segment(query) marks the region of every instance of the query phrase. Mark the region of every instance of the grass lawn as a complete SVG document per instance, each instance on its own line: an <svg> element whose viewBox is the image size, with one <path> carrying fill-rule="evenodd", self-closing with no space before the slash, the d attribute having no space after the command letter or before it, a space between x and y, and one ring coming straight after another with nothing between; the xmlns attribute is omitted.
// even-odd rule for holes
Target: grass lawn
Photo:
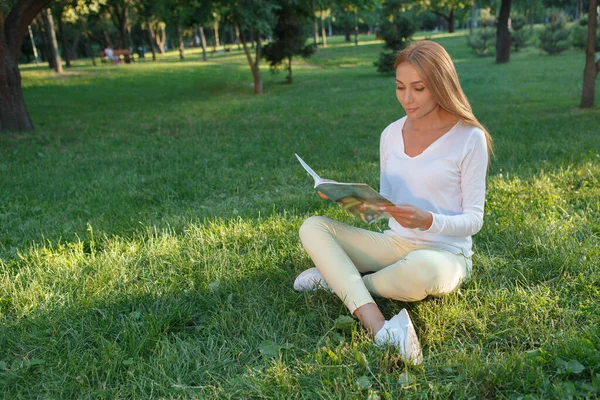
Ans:
<svg viewBox="0 0 600 400"><path fill-rule="evenodd" d="M404 114L395 98L393 77L378 75L373 64L383 46L372 37L361 37L360 46L345 45L340 37L306 61L296 61L293 86L281 84L286 73L272 74L263 66L265 96L253 96L252 77L244 55L236 49L202 62L201 53L192 49L183 63L175 52L160 57L158 62L93 66L85 59L59 77L44 67L22 66L24 94L37 131L0 137L0 392L6 398L372 398L595 398L600 397L600 108L579 110L584 54L573 50L550 57L533 48L514 53L506 66L472 55L460 34L433 36L450 51L475 113L495 138L496 154L490 165L485 223L475 240L474 277L453 295L410 304L377 299L387 318L407 306L424 348L425 362L419 367L405 367L395 350L377 350L356 323L344 327L335 320L348 314L339 300L326 292L298 293L291 288L296 274L312 265L300 245L297 232L303 220L316 213L364 227L334 204L320 200L293 154L298 153L324 178L366 182L378 188L378 147L380 131Z"/></svg>

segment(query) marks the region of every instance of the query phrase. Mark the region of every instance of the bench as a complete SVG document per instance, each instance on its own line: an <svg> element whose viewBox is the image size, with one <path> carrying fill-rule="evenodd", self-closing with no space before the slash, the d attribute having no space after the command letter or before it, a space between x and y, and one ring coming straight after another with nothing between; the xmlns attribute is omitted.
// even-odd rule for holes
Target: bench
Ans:
<svg viewBox="0 0 600 400"><path fill-rule="evenodd" d="M127 49L114 49L113 54L115 58L118 58L117 62L121 61L122 60L126 63L130 63L134 61L134 58L132 53ZM107 56L106 55L104 50L100 50L100 57L102 62L108 62L109 60Z"/></svg>

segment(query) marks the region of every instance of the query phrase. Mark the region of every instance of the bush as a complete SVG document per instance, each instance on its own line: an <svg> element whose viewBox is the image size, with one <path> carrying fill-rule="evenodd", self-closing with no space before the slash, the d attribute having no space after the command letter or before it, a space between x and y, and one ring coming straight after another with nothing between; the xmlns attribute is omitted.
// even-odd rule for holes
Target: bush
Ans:
<svg viewBox="0 0 600 400"><path fill-rule="evenodd" d="M420 25L420 29L424 31L432 31L439 26L439 17L430 10L423 10L419 15Z"/></svg>
<svg viewBox="0 0 600 400"><path fill-rule="evenodd" d="M570 37L571 45L574 47L585 51L587 44L587 24L588 20L587 15L578 21L571 29L570 33ZM596 51L600 51L600 28L596 35Z"/></svg>
<svg viewBox="0 0 600 400"><path fill-rule="evenodd" d="M478 23L479 27L484 28L490 28L495 27L496 22L496 18L491 12L491 8L486 8L488 9L481 9L480 11L480 15L478 19Z"/></svg>
<svg viewBox="0 0 600 400"><path fill-rule="evenodd" d="M566 23L568 22L568 16L564 11L552 10L549 15L550 20L547 26L539 33L540 48L550 54L557 54L562 52L570 47L569 36L569 31L566 27Z"/></svg>
<svg viewBox="0 0 600 400"><path fill-rule="evenodd" d="M512 45L516 53L523 48L527 47L529 41L532 35L532 31L526 28L526 22L524 18L520 17L515 17L511 19L511 26L512 30L511 34L512 40Z"/></svg>
<svg viewBox="0 0 600 400"><path fill-rule="evenodd" d="M385 73L389 73L394 72L393 65L396 57L396 53L405 48L411 37L418 30L418 20L415 16L405 12L401 14L396 7L391 14L388 14L381 26L381 36L385 43L384 48L391 50L391 52L381 52L378 61L373 64L377 67L378 72Z"/></svg>
<svg viewBox="0 0 600 400"><path fill-rule="evenodd" d="M488 54L490 49L494 48L495 46L494 42L496 37L496 30L489 27L485 27L475 30L472 35L467 36L467 44L476 54L480 56L484 56Z"/></svg>

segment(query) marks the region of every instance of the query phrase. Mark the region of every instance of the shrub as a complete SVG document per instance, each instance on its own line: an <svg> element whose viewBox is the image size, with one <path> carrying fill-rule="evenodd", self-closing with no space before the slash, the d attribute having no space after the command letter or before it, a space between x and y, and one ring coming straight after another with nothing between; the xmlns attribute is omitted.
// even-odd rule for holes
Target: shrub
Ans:
<svg viewBox="0 0 600 400"><path fill-rule="evenodd" d="M436 14L429 10L423 10L419 15L420 25L420 29L426 31L432 31L439 26L439 18Z"/></svg>
<svg viewBox="0 0 600 400"><path fill-rule="evenodd" d="M562 52L570 47L569 38L569 31L566 27L566 23L568 22L568 16L564 11L552 10L549 15L549 22L545 28L539 33L540 48L550 54L557 54Z"/></svg>
<svg viewBox="0 0 600 400"><path fill-rule="evenodd" d="M382 51L378 61L373 64L377 67L378 72L385 73L395 72L393 66L396 57L396 53L405 48L411 37L418 30L418 19L409 13L399 11L399 7L394 7L390 4L388 7L389 12L383 12L386 17L381 26L381 36L385 43L384 48L391 50L391 52Z"/></svg>
<svg viewBox="0 0 600 400"><path fill-rule="evenodd" d="M467 44L476 54L480 56L484 56L488 54L490 49L494 48L495 46L494 42L496 37L496 30L492 28L488 27L484 27L474 31L472 35L467 36Z"/></svg>
<svg viewBox="0 0 600 400"><path fill-rule="evenodd" d="M485 8L487 9L481 9L480 11L480 15L478 19L478 23L479 27L484 28L488 28L495 27L496 21L496 17L491 13L491 9L489 8Z"/></svg>
<svg viewBox="0 0 600 400"><path fill-rule="evenodd" d="M520 17L515 17L511 19L511 26L512 30L511 34L512 40L512 45L516 53L523 48L527 47L529 41L532 35L532 31L527 29L526 28L526 22L524 18Z"/></svg>
<svg viewBox="0 0 600 400"><path fill-rule="evenodd" d="M587 26L588 20L587 15L578 21L571 29L570 34L570 40L573 47L580 49L585 51L587 44ZM596 51L600 51L600 28L596 35Z"/></svg>

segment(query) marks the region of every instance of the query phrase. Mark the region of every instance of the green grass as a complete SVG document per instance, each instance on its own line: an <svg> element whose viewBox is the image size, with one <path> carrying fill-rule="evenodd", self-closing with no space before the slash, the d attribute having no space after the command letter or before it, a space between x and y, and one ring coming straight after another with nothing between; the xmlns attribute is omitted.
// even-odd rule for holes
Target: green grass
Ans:
<svg viewBox="0 0 600 400"><path fill-rule="evenodd" d="M375 349L356 323L350 330L335 329L334 319L348 314L339 300L325 293L295 293L291 287L295 275L312 264L299 243L297 230L305 218L316 213L363 226L313 193L311 182L293 156L296 151L326 178L367 182L378 187L378 139L383 127L404 114L395 98L393 78L378 75L372 64L383 47L371 37L361 37L361 46L346 46L340 37L307 61L297 61L293 86L283 85L284 73L271 74L263 67L265 95L255 98L245 56L238 51L212 56L207 64L194 49L182 63L175 53L132 65L93 67L84 59L60 77L43 67L21 66L25 96L37 132L0 136L0 392L6 398L399 398L595 398L600 396L600 270L600 109L578 110L584 55L573 50L551 58L532 48L512 55L509 65L495 65L492 58L477 58L468 51L465 38L458 34L434 37L450 51L476 114L494 136L497 152L490 169L484 229L475 237L474 278L453 295L412 304L377 300L387 317L408 306L424 348L425 364L406 369L395 351Z"/></svg>

